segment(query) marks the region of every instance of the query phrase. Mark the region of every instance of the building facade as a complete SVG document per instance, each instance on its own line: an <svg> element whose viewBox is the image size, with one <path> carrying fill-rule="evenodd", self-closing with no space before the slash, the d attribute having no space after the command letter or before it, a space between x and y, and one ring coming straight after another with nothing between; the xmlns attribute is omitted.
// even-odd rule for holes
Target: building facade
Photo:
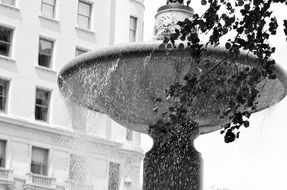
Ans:
<svg viewBox="0 0 287 190"><path fill-rule="evenodd" d="M132 41L138 41L143 39L144 0L24 0L0 0L0 189L25 189L30 190L39 189L84 190L128 190L140 189L140 171L143 152L140 146L140 134L122 127L104 115L84 109L75 104L65 102L58 89L57 82L57 73L65 64L76 56L91 50L105 46Z"/></svg>

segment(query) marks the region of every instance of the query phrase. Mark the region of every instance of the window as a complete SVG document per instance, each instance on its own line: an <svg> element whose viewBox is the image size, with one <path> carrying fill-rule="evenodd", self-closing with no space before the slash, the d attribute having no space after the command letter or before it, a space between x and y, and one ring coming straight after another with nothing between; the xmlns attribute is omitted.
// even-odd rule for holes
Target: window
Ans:
<svg viewBox="0 0 287 190"><path fill-rule="evenodd" d="M131 16L130 18L130 22L129 35L129 41L132 42L136 41L137 25L137 18Z"/></svg>
<svg viewBox="0 0 287 190"><path fill-rule="evenodd" d="M90 29L91 10L92 5L88 3L81 1L79 1L78 8L78 26L85 29Z"/></svg>
<svg viewBox="0 0 287 190"><path fill-rule="evenodd" d="M131 141L133 141L133 131L130 129L126 128L126 140Z"/></svg>
<svg viewBox="0 0 287 190"><path fill-rule="evenodd" d="M0 0L1 3L14 6L15 4L15 0Z"/></svg>
<svg viewBox="0 0 287 190"><path fill-rule="evenodd" d="M3 55L8 57L10 56L10 52L12 39L12 29L7 28L0 26L0 55Z"/></svg>
<svg viewBox="0 0 287 190"><path fill-rule="evenodd" d="M108 190L119 190L119 177L120 169L120 165L121 164L117 163L110 162L109 165L109 179Z"/></svg>
<svg viewBox="0 0 287 190"><path fill-rule="evenodd" d="M87 52L89 51L83 49L77 48L76 47L76 51L75 56L78 56Z"/></svg>
<svg viewBox="0 0 287 190"><path fill-rule="evenodd" d="M47 175L48 163L48 151L49 150L36 147L32 147L32 151L31 168L31 172L35 174L42 175Z"/></svg>
<svg viewBox="0 0 287 190"><path fill-rule="evenodd" d="M2 140L0 140L0 167L5 168L5 161L6 147L6 141Z"/></svg>
<svg viewBox="0 0 287 190"><path fill-rule="evenodd" d="M55 1L57 0L42 0L41 9L42 14L47 17L54 18L55 14Z"/></svg>
<svg viewBox="0 0 287 190"><path fill-rule="evenodd" d="M48 40L40 38L39 43L39 52L38 61L38 65L49 68L51 67L52 58L53 48L53 41Z"/></svg>
<svg viewBox="0 0 287 190"><path fill-rule="evenodd" d="M86 177L86 173L87 174L85 165L86 161L84 157L79 155L71 154L70 159L70 164L69 177L73 182L77 182L80 183L85 184Z"/></svg>
<svg viewBox="0 0 287 190"><path fill-rule="evenodd" d="M6 106L8 91L9 82L5 80L0 79L0 111L6 111Z"/></svg>
<svg viewBox="0 0 287 190"><path fill-rule="evenodd" d="M50 97L50 93L51 92L40 89L37 88L36 91L35 111L35 118L36 120L47 121L48 119L48 113Z"/></svg>

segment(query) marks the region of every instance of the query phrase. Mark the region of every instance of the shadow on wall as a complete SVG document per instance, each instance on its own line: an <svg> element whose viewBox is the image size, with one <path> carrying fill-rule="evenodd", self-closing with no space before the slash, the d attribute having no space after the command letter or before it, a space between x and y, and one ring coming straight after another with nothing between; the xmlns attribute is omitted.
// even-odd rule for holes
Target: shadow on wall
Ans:
<svg viewBox="0 0 287 190"><path fill-rule="evenodd" d="M76 27L76 34L78 38L89 42L92 43L96 44L97 43L96 36L94 32L79 28L80 27Z"/></svg>
<svg viewBox="0 0 287 190"><path fill-rule="evenodd" d="M61 33L61 29L60 24L58 21L52 19L46 18L42 16L39 16L40 20L40 23L41 27L48 29L55 32Z"/></svg>
<svg viewBox="0 0 287 190"><path fill-rule="evenodd" d="M0 14L1 16L9 18L9 19L18 20L22 21L22 16L20 12L17 8L13 9L15 8L11 8L7 9L6 7L2 7L6 5L3 5L1 3L0 8Z"/></svg>

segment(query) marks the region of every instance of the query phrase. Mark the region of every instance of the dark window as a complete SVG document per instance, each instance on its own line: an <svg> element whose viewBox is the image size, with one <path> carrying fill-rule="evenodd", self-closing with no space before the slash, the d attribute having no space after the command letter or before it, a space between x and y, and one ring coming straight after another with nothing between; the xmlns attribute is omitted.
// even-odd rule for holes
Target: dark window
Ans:
<svg viewBox="0 0 287 190"><path fill-rule="evenodd" d="M5 168L5 161L6 147L6 141L2 140L0 140L0 167Z"/></svg>
<svg viewBox="0 0 287 190"><path fill-rule="evenodd" d="M78 26L85 29L90 29L91 10L91 4L81 1L79 1L78 10Z"/></svg>
<svg viewBox="0 0 287 190"><path fill-rule="evenodd" d="M15 4L15 0L0 0L1 3L14 6Z"/></svg>
<svg viewBox="0 0 287 190"><path fill-rule="evenodd" d="M55 14L55 1L57 0L42 0L41 9L42 14L45 16L49 17L54 18Z"/></svg>
<svg viewBox="0 0 287 190"><path fill-rule="evenodd" d="M109 164L109 179L108 190L119 190L119 176L120 168L120 164L111 162Z"/></svg>
<svg viewBox="0 0 287 190"><path fill-rule="evenodd" d="M126 131L126 140L131 141L133 141L133 131L132 130L127 128Z"/></svg>
<svg viewBox="0 0 287 190"><path fill-rule="evenodd" d="M89 51L81 49L80 48L76 48L76 52L75 55L78 56L87 52Z"/></svg>
<svg viewBox="0 0 287 190"><path fill-rule="evenodd" d="M130 19L129 35L129 41L132 42L136 41L137 25L137 18L131 16Z"/></svg>
<svg viewBox="0 0 287 190"><path fill-rule="evenodd" d="M38 65L45 67L46 67L50 68L51 66L52 59L53 47L53 41L48 40L40 38L39 43L39 50Z"/></svg>
<svg viewBox="0 0 287 190"><path fill-rule="evenodd" d="M6 111L6 107L7 101L8 90L9 82L5 80L0 79L0 111Z"/></svg>
<svg viewBox="0 0 287 190"><path fill-rule="evenodd" d="M9 56L10 54L11 45L12 37L12 29L7 28L0 26L0 55Z"/></svg>
<svg viewBox="0 0 287 190"><path fill-rule="evenodd" d="M32 151L31 168L31 172L35 174L42 175L47 175L48 161L48 151L49 150L36 147L32 147Z"/></svg>
<svg viewBox="0 0 287 190"><path fill-rule="evenodd" d="M35 110L35 119L38 120L47 121L48 117L48 113L50 97L50 93L51 92L40 89L36 89L36 93Z"/></svg>

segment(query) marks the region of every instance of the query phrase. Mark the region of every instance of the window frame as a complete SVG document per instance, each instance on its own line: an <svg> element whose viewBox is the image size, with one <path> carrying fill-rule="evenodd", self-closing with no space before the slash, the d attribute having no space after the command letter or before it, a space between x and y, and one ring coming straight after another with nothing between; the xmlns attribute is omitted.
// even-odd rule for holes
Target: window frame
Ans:
<svg viewBox="0 0 287 190"><path fill-rule="evenodd" d="M55 19L56 13L56 8L57 0L54 0L54 5L49 4L45 2L44 1L46 0L41 0L41 15L43 15L45 17L51 18ZM48 16L43 14L43 4L47 5L48 6L53 7L53 10L52 17Z"/></svg>
<svg viewBox="0 0 287 190"><path fill-rule="evenodd" d="M36 146L32 145L30 151L31 149L30 162L30 172L34 174L44 176L48 176L49 174L49 170L50 150L49 148L39 147L41 146ZM46 166L45 170L45 174L40 174L32 172L33 155L33 148L40 149L46 151L47 155L46 153L46 161L47 159L46 163L47 162L45 166Z"/></svg>
<svg viewBox="0 0 287 190"><path fill-rule="evenodd" d="M8 141L5 139L0 139L0 142L3 142L4 144L5 149L4 150L3 163L2 167L0 163L0 168L6 168L6 164L7 160L6 162L7 150L7 145ZM0 157L1 159L1 154Z"/></svg>
<svg viewBox="0 0 287 190"><path fill-rule="evenodd" d="M0 79L0 83L1 81L6 82L6 89L5 102L5 106L3 110L1 109L0 108L0 113L7 113L9 100L9 93L10 85L10 81L9 79L1 78ZM1 94L0 93L0 97L1 97L3 98Z"/></svg>
<svg viewBox="0 0 287 190"><path fill-rule="evenodd" d="M138 25L138 17L131 15L130 14L129 21L129 42L135 42L137 41ZM133 31L132 27L132 23L131 20L134 19L135 23L135 28ZM131 34L135 34L133 36L133 40L131 40Z"/></svg>
<svg viewBox="0 0 287 190"><path fill-rule="evenodd" d="M14 34L14 29L15 31L14 27L12 27L4 25L0 25L0 28L2 28L6 30L8 30L12 33L10 33L9 43L0 40L0 45L1 43L4 44L8 44L9 46L7 55L4 55L0 54L0 56L5 56L3 57L11 58L12 53L12 49Z"/></svg>
<svg viewBox="0 0 287 190"><path fill-rule="evenodd" d="M77 26L82 29L86 30L90 30L92 29L91 25L92 27L92 23L93 7L93 2L92 2L85 0L79 0L78 3L77 19ZM88 17L85 15L80 14L80 3L85 4L90 6L90 12L89 17ZM87 28L79 25L79 16L81 16L87 18L88 18L88 27Z"/></svg>
<svg viewBox="0 0 287 190"><path fill-rule="evenodd" d="M75 50L75 57L79 56L79 55L89 52L89 50L85 48L82 48L77 46ZM76 53L79 51L83 52L79 54Z"/></svg>
<svg viewBox="0 0 287 190"><path fill-rule="evenodd" d="M55 44L55 40L40 36L39 38L38 45L38 61L37 66L42 67L49 69L52 69L53 67L53 60L54 52ZM42 41L51 42L52 44L51 53L50 55L43 52L41 52L41 50L40 43L42 39ZM50 60L49 65L48 67L43 65L38 64L40 63L39 61L40 55L49 56L50 56Z"/></svg>
<svg viewBox="0 0 287 190"><path fill-rule="evenodd" d="M50 115L51 106L52 90L43 88L41 87L36 87L35 93L35 97L34 112L34 118L36 121L47 122L48 124L50 117L49 117ZM48 105L47 106L43 105L38 105L37 102L37 90L47 92L49 97L48 96L48 100L43 100L48 102ZM47 108L46 115L47 113L46 117L46 120L37 119L36 116L36 107L38 107L42 109L43 108Z"/></svg>

